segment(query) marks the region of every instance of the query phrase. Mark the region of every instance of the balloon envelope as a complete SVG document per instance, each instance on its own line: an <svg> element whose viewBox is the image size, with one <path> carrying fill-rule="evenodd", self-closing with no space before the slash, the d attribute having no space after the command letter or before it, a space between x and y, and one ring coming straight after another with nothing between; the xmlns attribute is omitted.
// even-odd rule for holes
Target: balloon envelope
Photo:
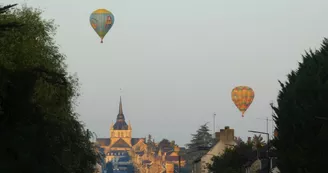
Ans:
<svg viewBox="0 0 328 173"><path fill-rule="evenodd" d="M253 89L247 86L238 86L234 88L231 93L232 100L238 109L242 112L242 116L244 116L244 114L249 107L253 101L255 95Z"/></svg>
<svg viewBox="0 0 328 173"><path fill-rule="evenodd" d="M101 44L103 41L103 39L109 30L110 30L114 23L114 15L109 11L105 9L99 9L95 11L90 15L90 23L92 27L99 36L101 39Z"/></svg>

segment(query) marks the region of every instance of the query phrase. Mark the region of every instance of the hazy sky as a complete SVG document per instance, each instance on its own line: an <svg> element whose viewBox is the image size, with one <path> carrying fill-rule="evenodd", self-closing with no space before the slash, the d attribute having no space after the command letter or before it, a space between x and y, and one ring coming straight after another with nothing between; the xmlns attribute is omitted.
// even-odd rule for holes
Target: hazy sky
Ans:
<svg viewBox="0 0 328 173"><path fill-rule="evenodd" d="M210 121L210 129L213 129L213 112L217 113L216 124L217 128L222 128L227 125L235 129L235 135L244 138L251 135L248 130L266 131L266 122L257 118L271 117L270 101L276 99L279 88L278 80L285 80L288 73L297 67L297 62L301 60L301 54L310 48L318 48L322 40L328 33L328 0L170 0L40 0L16 0L17 3L44 9L44 18L53 19L59 26L56 40L60 47L61 52L67 55L67 64L71 73L77 73L81 84L81 96L78 100L77 112L81 114L80 118L88 128L97 133L99 137L109 137L109 126L118 113L119 96L122 95L124 112L127 120L131 121L134 137L144 137L151 133L157 140L168 138L182 145L190 141L190 134L195 132L200 125ZM106 8L115 15L115 24L104 39L104 43L100 45L100 40L89 24L89 15L98 8ZM232 102L230 96L232 88L238 85L249 85L255 90L255 99L243 118ZM12 0L4 0L3 4L15 3Z"/></svg>

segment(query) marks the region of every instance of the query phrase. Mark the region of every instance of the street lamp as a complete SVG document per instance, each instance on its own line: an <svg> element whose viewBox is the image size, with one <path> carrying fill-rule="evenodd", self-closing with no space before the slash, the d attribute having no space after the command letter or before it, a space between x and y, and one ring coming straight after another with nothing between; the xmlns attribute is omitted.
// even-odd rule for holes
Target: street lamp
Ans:
<svg viewBox="0 0 328 173"><path fill-rule="evenodd" d="M262 132L249 130L248 132L262 134L267 135L267 150L268 164L268 173L270 173L270 169L272 168L270 168L271 164L270 166L269 150L269 133Z"/></svg>

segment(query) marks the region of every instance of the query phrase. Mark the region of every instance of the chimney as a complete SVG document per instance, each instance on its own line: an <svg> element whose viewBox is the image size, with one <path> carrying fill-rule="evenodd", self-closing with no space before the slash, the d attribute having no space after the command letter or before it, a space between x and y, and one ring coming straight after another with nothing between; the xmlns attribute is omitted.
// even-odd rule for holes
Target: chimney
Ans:
<svg viewBox="0 0 328 173"><path fill-rule="evenodd" d="M229 126L225 126L225 129L221 129L219 133L220 133L220 140L225 143L228 143L234 141L234 129L230 129Z"/></svg>

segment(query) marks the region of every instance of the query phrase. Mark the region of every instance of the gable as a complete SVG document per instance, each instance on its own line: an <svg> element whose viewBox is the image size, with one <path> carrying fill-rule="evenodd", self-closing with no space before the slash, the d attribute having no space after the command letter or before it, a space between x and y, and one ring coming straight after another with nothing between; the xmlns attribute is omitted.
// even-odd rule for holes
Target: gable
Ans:
<svg viewBox="0 0 328 173"><path fill-rule="evenodd" d="M132 146L135 145L141 140L145 141L145 138L131 138L131 142Z"/></svg>
<svg viewBox="0 0 328 173"><path fill-rule="evenodd" d="M130 148L129 144L128 144L122 139L120 139L110 147L117 148Z"/></svg>
<svg viewBox="0 0 328 173"><path fill-rule="evenodd" d="M147 150L147 146L142 139L137 142L139 143L137 143L133 146L134 150L139 151L143 151Z"/></svg>

